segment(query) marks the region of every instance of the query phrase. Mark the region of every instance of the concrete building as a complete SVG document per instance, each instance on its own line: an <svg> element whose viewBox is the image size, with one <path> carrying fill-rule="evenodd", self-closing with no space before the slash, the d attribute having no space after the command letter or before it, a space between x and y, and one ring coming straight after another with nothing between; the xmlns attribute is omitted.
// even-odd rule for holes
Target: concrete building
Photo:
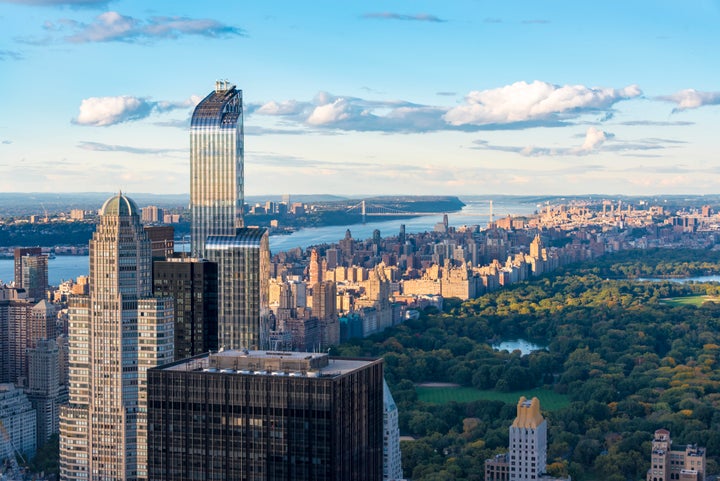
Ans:
<svg viewBox="0 0 720 481"><path fill-rule="evenodd" d="M555 478L545 474L547 465L547 423L540 411L540 400L535 397L528 401L524 396L519 399L517 407L517 415L509 429L509 448L507 453L498 455L485 461L485 481L570 481L569 478Z"/></svg>
<svg viewBox="0 0 720 481"><path fill-rule="evenodd" d="M176 362L149 371L149 474L152 481L237 479L270 481L291 479L295 481L379 481L383 479L383 377L382 360L331 358L325 353L246 351L230 350Z"/></svg>
<svg viewBox="0 0 720 481"><path fill-rule="evenodd" d="M61 408L60 431L60 475L62 480L147 480L144 445L145 421L144 404L145 372L148 367L172 358L172 327L173 311L171 299L151 299L151 243L140 222L139 210L133 201L120 193L107 200L103 206L100 221L90 243L90 296L71 297L69 301L69 390L70 404Z"/></svg>
<svg viewBox="0 0 720 481"><path fill-rule="evenodd" d="M28 386L26 393L36 413L37 439L38 446L42 446L52 435L59 432L59 419L60 405L67 401L67 390L60 385L59 368L59 351L55 340L40 339L35 347L28 349Z"/></svg>
<svg viewBox="0 0 720 481"><path fill-rule="evenodd" d="M706 472L706 451L704 447L699 447L694 444L673 446L669 431L664 429L655 430L652 444L651 465L646 477L646 481L704 481Z"/></svg>
<svg viewBox="0 0 720 481"><path fill-rule="evenodd" d="M36 429L36 415L29 400L22 390L17 388L11 383L0 384L0 427L0 437L3 431L7 432L13 448L27 458L31 458L35 455L37 446ZM6 453L0 453L1 456Z"/></svg>

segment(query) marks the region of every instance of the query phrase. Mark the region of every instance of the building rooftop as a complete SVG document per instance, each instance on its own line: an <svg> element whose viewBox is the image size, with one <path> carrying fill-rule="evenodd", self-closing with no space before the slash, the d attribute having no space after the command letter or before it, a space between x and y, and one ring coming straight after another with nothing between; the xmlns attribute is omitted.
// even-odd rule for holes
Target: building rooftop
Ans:
<svg viewBox="0 0 720 481"><path fill-rule="evenodd" d="M161 366L155 369L170 371L194 371L214 374L235 375L260 375L316 378L338 377L382 360L378 359L336 358L323 353L277 351L237 350L226 350L215 353L210 353Z"/></svg>
<svg viewBox="0 0 720 481"><path fill-rule="evenodd" d="M139 215L140 211L133 200L119 192L118 194L112 197L105 202L102 207L101 212L102 215L124 216Z"/></svg>
<svg viewBox="0 0 720 481"><path fill-rule="evenodd" d="M538 397L533 397L532 400L527 400L524 396L520 398L517 407L517 416L512 425L515 428L536 428L544 422L544 419L540 412L540 403Z"/></svg>

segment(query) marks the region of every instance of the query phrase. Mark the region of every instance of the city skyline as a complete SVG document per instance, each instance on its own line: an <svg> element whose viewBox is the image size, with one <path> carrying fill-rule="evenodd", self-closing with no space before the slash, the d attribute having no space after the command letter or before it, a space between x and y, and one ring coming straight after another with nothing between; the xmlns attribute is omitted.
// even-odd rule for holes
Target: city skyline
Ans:
<svg viewBox="0 0 720 481"><path fill-rule="evenodd" d="M720 171L714 162L712 129L720 114L720 90L715 55L720 39L713 31L720 17L720 6L713 1L609 3L595 9L567 2L543 5L525 1L493 6L482 2L368 2L340 6L326 2L250 4L237 8L181 2L152 8L135 1L58 0L0 1L2 86L6 116L0 123L0 156L4 161L0 191L108 191L189 193L189 116L215 80L227 79L243 91L245 99L245 172L247 196L276 193L381 194L668 194L716 192Z"/></svg>

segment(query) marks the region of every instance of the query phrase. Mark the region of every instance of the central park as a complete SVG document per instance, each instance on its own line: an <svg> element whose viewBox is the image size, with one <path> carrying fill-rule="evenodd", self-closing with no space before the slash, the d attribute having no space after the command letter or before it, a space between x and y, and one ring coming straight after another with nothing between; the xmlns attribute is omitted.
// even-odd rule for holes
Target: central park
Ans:
<svg viewBox="0 0 720 481"><path fill-rule="evenodd" d="M483 461L507 449L508 431L520 396L538 396L549 425L548 444L548 472L554 475L571 475L574 480L603 480L612 481L644 479L649 465L653 431L662 428L670 430L678 443L695 443L708 449L707 473L717 473L720 456L720 374L716 368L720 349L720 304L713 302L720 291L719 283L677 282L678 278L720 273L720 252L704 250L627 251L569 267L533 281L520 284L467 301L447 299L442 313L428 308L420 317L366 339L358 339L337 348L333 354L384 357L386 377L399 408L404 475L416 481L483 479ZM548 347L528 353L492 349L497 339L529 339Z"/></svg>

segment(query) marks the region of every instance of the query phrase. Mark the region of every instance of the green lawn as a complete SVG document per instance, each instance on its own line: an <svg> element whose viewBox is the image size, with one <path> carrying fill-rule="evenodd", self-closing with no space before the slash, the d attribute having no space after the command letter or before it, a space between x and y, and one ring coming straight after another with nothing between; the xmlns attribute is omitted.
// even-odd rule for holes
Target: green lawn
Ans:
<svg viewBox="0 0 720 481"><path fill-rule="evenodd" d="M693 296L677 297L672 298L662 299L662 302L669 304L676 305L689 305L699 307L705 302L717 302L720 300L718 298L705 295L697 295Z"/></svg>
<svg viewBox="0 0 720 481"><path fill-rule="evenodd" d="M516 404L522 395L529 399L533 397L538 397L543 410L552 411L569 405L569 400L566 396L547 389L537 388L531 390L508 393L500 392L492 390L480 390L468 387L415 387L420 401L433 404L443 404L451 401L462 402L468 402L478 400L499 400L509 404Z"/></svg>

